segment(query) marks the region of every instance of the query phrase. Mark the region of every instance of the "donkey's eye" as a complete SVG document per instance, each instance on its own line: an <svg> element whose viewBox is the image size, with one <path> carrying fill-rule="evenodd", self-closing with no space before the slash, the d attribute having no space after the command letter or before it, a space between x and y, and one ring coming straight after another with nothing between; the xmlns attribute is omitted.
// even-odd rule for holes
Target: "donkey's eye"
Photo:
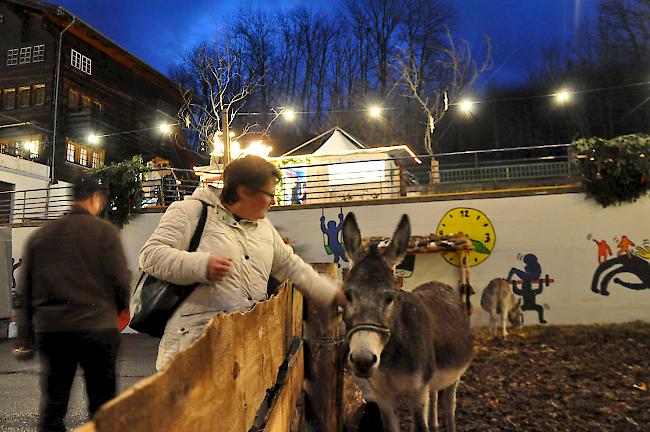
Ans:
<svg viewBox="0 0 650 432"><path fill-rule="evenodd" d="M392 293L386 293L384 298L386 305L389 305L393 303L394 299L394 294Z"/></svg>

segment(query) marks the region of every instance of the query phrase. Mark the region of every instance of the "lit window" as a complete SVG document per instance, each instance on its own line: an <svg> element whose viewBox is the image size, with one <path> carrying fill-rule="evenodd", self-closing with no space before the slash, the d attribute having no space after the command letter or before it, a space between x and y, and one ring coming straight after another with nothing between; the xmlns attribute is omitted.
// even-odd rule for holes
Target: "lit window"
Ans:
<svg viewBox="0 0 650 432"><path fill-rule="evenodd" d="M15 108L16 98L16 92L14 88L9 88L11 89L5 89L3 92L3 108L6 109L13 109Z"/></svg>
<svg viewBox="0 0 650 432"><path fill-rule="evenodd" d="M4 19L4 14L0 14L0 24L4 24L5 20Z"/></svg>
<svg viewBox="0 0 650 432"><path fill-rule="evenodd" d="M93 152L92 157L92 166L93 168L98 166L101 164L100 159L100 154L97 152Z"/></svg>
<svg viewBox="0 0 650 432"><path fill-rule="evenodd" d="M81 147L80 149L79 162L80 165L86 166L88 162L88 150L85 148Z"/></svg>
<svg viewBox="0 0 650 432"><path fill-rule="evenodd" d="M93 102L93 103L95 111L99 112L103 110L102 105L100 102L96 101Z"/></svg>
<svg viewBox="0 0 650 432"><path fill-rule="evenodd" d="M18 107L28 107L30 102L30 89L29 85L24 87L19 87L18 96Z"/></svg>
<svg viewBox="0 0 650 432"><path fill-rule="evenodd" d="M45 85L43 84L37 84L39 85L34 85L33 90L34 88L34 105L44 105L45 99Z"/></svg>
<svg viewBox="0 0 650 432"><path fill-rule="evenodd" d="M18 57L19 51L16 47L15 49L8 49L7 52L7 57L6 64L7 66L16 65L18 64Z"/></svg>
<svg viewBox="0 0 650 432"><path fill-rule="evenodd" d="M82 104L82 109L90 109L92 102L91 98L89 96L83 95L81 100Z"/></svg>
<svg viewBox="0 0 650 432"><path fill-rule="evenodd" d="M38 158L39 154L39 150L40 142L37 140L28 140L30 141L25 141L21 143L20 144L24 152L28 154L29 158L32 159Z"/></svg>
<svg viewBox="0 0 650 432"><path fill-rule="evenodd" d="M80 69L81 67L81 59L82 55L78 52L72 48L71 53L71 65L76 68Z"/></svg>
<svg viewBox="0 0 650 432"><path fill-rule="evenodd" d="M71 108L78 108L79 104L79 93L76 91L72 89L69 90L68 101L68 107Z"/></svg>
<svg viewBox="0 0 650 432"><path fill-rule="evenodd" d="M40 62L44 61L45 51L45 45L37 45L33 47L32 58L32 62Z"/></svg>
<svg viewBox="0 0 650 432"><path fill-rule="evenodd" d="M76 68L90 75L92 71L92 64L91 59L85 56L73 49L71 51L71 65Z"/></svg>
<svg viewBox="0 0 650 432"><path fill-rule="evenodd" d="M75 163L75 145L72 143L68 142L67 146L66 157L66 161Z"/></svg>
<svg viewBox="0 0 650 432"><path fill-rule="evenodd" d="M19 63L22 64L30 63L31 61L31 52L32 46L27 46L29 47L24 47L20 48L20 58Z"/></svg>
<svg viewBox="0 0 650 432"><path fill-rule="evenodd" d="M385 181L385 173L386 167L384 161L369 161L335 164L328 166L329 178L329 183L331 186L340 185L366 183Z"/></svg>

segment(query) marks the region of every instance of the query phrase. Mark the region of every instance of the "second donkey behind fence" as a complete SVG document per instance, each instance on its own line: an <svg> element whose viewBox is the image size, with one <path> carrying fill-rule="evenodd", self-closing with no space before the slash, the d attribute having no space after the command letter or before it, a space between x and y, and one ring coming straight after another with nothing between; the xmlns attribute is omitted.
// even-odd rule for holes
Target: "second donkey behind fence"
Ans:
<svg viewBox="0 0 650 432"><path fill-rule="evenodd" d="M343 237L345 246L352 265L343 287L347 300L344 313L349 349L348 359L354 380L361 389L365 400L377 403L385 431L396 432L400 430L398 406L404 400L412 410L414 429L420 432L429 432L429 408L431 403L433 410L431 421L437 431L437 398L440 391L448 431L455 431L456 388L472 357L472 340L469 329L469 321L458 293L450 287L439 282L431 282L421 285L412 292L403 291L395 287L394 268L405 256L410 236L410 224L407 215L403 216L395 232L391 243L382 254L375 245L366 252L361 245L361 235L354 214L349 212L344 222Z"/></svg>
<svg viewBox="0 0 650 432"><path fill-rule="evenodd" d="M521 303L521 299L517 300L516 296L512 292L508 281L501 278L494 278L487 286L483 292L481 298L481 307L490 314L490 319L489 326L491 335L496 337L497 329L500 323L501 329L501 336L505 340L507 335L506 324L506 318L512 327L517 328L522 326L524 318Z"/></svg>

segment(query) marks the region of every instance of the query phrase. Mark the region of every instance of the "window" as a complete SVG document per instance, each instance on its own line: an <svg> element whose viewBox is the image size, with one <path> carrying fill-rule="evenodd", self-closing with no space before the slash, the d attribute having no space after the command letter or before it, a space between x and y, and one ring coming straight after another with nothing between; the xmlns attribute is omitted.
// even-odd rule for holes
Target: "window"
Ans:
<svg viewBox="0 0 650 432"><path fill-rule="evenodd" d="M102 154L98 152L93 152L92 157L92 166L93 168L98 166L103 163L103 154Z"/></svg>
<svg viewBox="0 0 650 432"><path fill-rule="evenodd" d="M33 47L32 58L32 62L40 62L44 61L45 51L45 45L36 45Z"/></svg>
<svg viewBox="0 0 650 432"><path fill-rule="evenodd" d="M80 149L79 156L79 164L85 166L87 165L88 161L88 150L85 148L81 147Z"/></svg>
<svg viewBox="0 0 650 432"><path fill-rule="evenodd" d="M31 61L31 52L32 46L27 46L29 47L24 47L20 48L20 58L19 63L22 64L30 63Z"/></svg>
<svg viewBox="0 0 650 432"><path fill-rule="evenodd" d="M45 85L43 84L37 84L39 85L34 85L33 89L34 93L34 105L44 105L45 99Z"/></svg>
<svg viewBox="0 0 650 432"><path fill-rule="evenodd" d="M384 161L367 161L336 164L328 166L329 178L329 182L330 186L334 186L350 184L355 184L377 182L385 181L385 174L386 166Z"/></svg>
<svg viewBox="0 0 650 432"><path fill-rule="evenodd" d="M24 87L19 87L18 94L18 107L28 107L30 103L30 89L29 85Z"/></svg>
<svg viewBox="0 0 650 432"><path fill-rule="evenodd" d="M67 144L66 157L66 161L75 163L75 144L68 142Z"/></svg>
<svg viewBox="0 0 650 432"><path fill-rule="evenodd" d="M99 112L102 111L103 108L101 103L97 101L94 101L93 103L95 111Z"/></svg>
<svg viewBox="0 0 650 432"><path fill-rule="evenodd" d="M38 158L39 152L40 142L37 140L30 140L24 141L19 143L21 149L24 155L26 155L31 159Z"/></svg>
<svg viewBox="0 0 650 432"><path fill-rule="evenodd" d="M85 56L73 49L71 51L71 65L76 68L90 75L91 75L92 64L91 59Z"/></svg>
<svg viewBox="0 0 650 432"><path fill-rule="evenodd" d="M14 88L9 88L11 89L5 89L3 92L3 108L6 109L14 109L15 105L16 93Z"/></svg>
<svg viewBox="0 0 650 432"><path fill-rule="evenodd" d="M89 96L83 95L81 100L82 104L82 109L89 109L91 108L92 100Z"/></svg>
<svg viewBox="0 0 650 432"><path fill-rule="evenodd" d="M5 20L4 22L4 15L2 14L0 14L0 24L4 24Z"/></svg>
<svg viewBox="0 0 650 432"><path fill-rule="evenodd" d="M18 57L19 51L16 47L15 49L8 49L7 52L7 57L6 64L7 66L16 65L18 64Z"/></svg>
<svg viewBox="0 0 650 432"><path fill-rule="evenodd" d="M68 107L71 108L78 108L79 104L79 93L76 91L72 89L69 90L68 101Z"/></svg>

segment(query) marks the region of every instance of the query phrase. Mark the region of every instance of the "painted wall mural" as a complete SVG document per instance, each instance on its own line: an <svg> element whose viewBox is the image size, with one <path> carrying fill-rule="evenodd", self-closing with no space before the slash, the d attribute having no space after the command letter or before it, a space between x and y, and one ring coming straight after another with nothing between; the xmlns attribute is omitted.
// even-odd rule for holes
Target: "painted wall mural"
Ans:
<svg viewBox="0 0 650 432"><path fill-rule="evenodd" d="M479 265L489 257L494 248L496 240L496 235L495 230L489 218L481 211L473 208L463 207L458 207L450 210L443 216L437 226L436 233L441 236L462 233L471 239L474 249L468 254L468 259L470 267ZM442 253L444 259L449 263L456 266L460 266L458 254L454 252Z"/></svg>
<svg viewBox="0 0 650 432"><path fill-rule="evenodd" d="M345 217L341 208L340 207L338 217L338 222L335 220L330 220L326 222L326 218L324 213L324 209L321 209L320 227L323 234L323 245L325 250L328 255L333 255L333 262L339 264L340 260L348 263L348 259L342 242L342 237L341 230L343 226L344 218Z"/></svg>
<svg viewBox="0 0 650 432"><path fill-rule="evenodd" d="M639 246L626 235L620 237L614 237L612 244L616 244L617 250L616 257L608 258L613 252L606 240L596 240L591 233L587 235L587 239L595 242L598 247L597 258L598 265L592 278L591 290L595 293L605 296L610 296L610 286L612 282L619 286L633 290L650 289L650 240L645 238Z"/></svg>
<svg viewBox="0 0 650 432"><path fill-rule="evenodd" d="M543 293L544 287L547 287L555 281L547 275L542 279L542 268L537 256L531 253L524 254L526 255L519 254L518 257L524 264L523 269L519 266L511 268L506 278L511 284L514 295L520 296L522 300L522 311L536 311L538 315L538 322L545 325L547 322L544 317L544 312L550 308L547 304L539 304L537 301L537 296ZM516 276L519 280L513 278Z"/></svg>

